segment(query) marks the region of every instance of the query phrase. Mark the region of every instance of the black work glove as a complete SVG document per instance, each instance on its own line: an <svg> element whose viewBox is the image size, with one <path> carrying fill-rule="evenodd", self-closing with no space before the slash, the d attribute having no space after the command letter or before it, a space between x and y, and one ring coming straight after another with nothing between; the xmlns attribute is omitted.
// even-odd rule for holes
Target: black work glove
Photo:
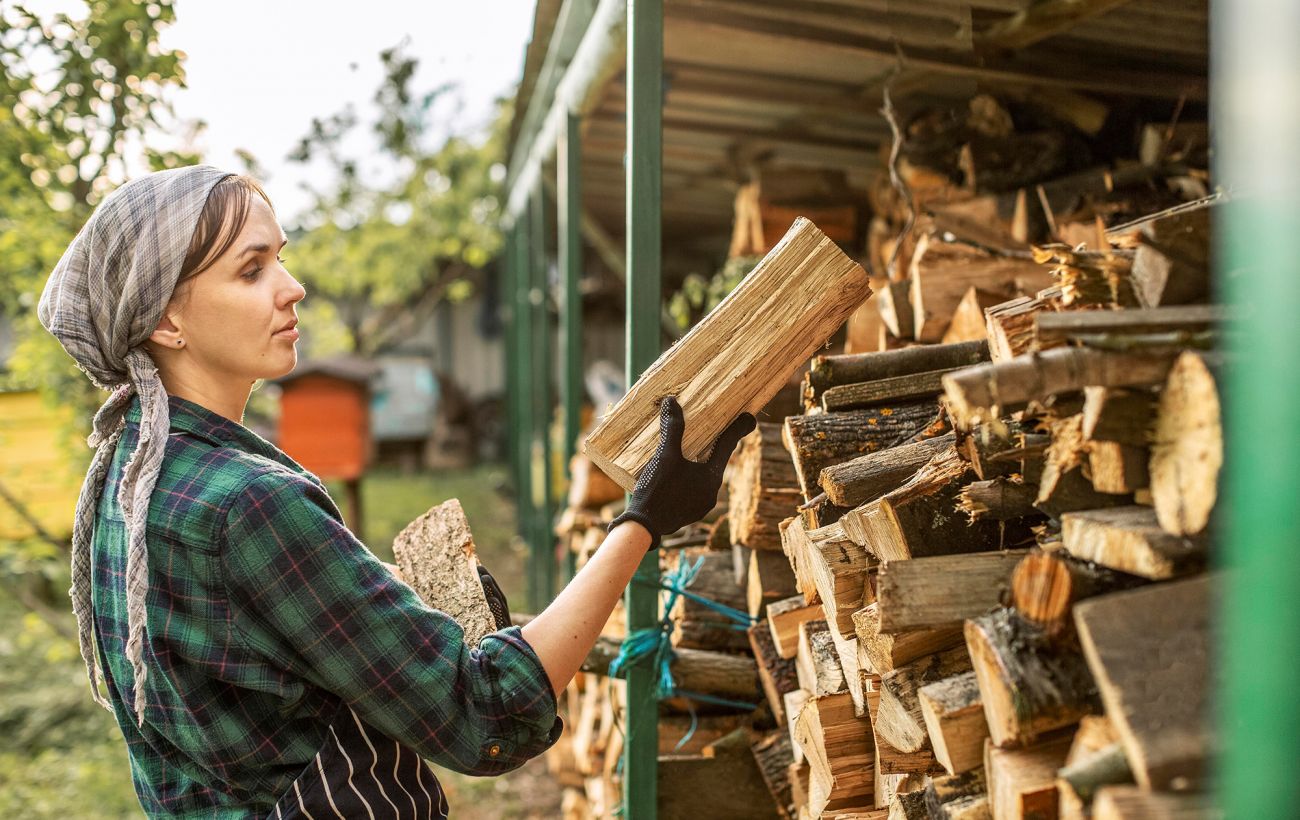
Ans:
<svg viewBox="0 0 1300 820"><path fill-rule="evenodd" d="M477 570L487 604L495 622L497 632L511 626L511 620L507 600L499 585L491 574L482 565L478 565Z"/></svg>
<svg viewBox="0 0 1300 820"><path fill-rule="evenodd" d="M669 396L661 401L660 436L657 450L638 478L626 510L609 524L609 530L626 521L634 521L647 529L652 537L651 549L659 548L661 537L702 519L715 506L726 464L736 444L756 426L755 417L743 412L716 439L707 461L700 463L686 459L680 450L685 426L683 412L675 397Z"/></svg>

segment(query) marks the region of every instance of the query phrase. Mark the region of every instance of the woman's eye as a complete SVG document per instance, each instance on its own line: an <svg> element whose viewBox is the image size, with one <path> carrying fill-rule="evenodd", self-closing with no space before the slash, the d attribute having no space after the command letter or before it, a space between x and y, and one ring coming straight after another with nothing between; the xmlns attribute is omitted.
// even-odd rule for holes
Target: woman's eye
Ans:
<svg viewBox="0 0 1300 820"><path fill-rule="evenodd" d="M242 278L248 281L254 281L261 274L262 268L260 267L256 267L241 275Z"/></svg>
<svg viewBox="0 0 1300 820"><path fill-rule="evenodd" d="M277 255L276 259L279 264L283 265L287 264L285 259L281 256Z"/></svg>

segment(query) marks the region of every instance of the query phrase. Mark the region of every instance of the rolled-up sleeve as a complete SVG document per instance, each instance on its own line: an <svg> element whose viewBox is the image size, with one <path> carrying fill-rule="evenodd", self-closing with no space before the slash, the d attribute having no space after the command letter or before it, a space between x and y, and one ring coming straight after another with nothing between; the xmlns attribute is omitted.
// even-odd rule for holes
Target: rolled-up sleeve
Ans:
<svg viewBox="0 0 1300 820"><path fill-rule="evenodd" d="M269 654L290 672L338 695L367 722L441 766L468 774L487 775L509 771L553 745L563 727L556 714L556 699L539 659L516 627L486 635L477 646L466 645L461 627L449 616L425 605L409 586L401 582L342 524L328 495L308 478L271 472L257 477L232 496L221 538L221 566L235 626L256 651Z"/></svg>

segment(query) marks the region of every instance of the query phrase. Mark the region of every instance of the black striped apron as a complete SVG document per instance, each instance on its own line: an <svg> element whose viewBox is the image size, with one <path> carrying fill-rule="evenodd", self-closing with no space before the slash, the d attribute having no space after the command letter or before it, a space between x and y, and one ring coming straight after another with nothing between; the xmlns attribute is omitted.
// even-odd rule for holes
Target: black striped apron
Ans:
<svg viewBox="0 0 1300 820"><path fill-rule="evenodd" d="M324 745L267 817L279 820L391 820L440 820L447 817L449 809L443 792L434 774L417 754L364 723L350 708L344 707L329 727Z"/></svg>

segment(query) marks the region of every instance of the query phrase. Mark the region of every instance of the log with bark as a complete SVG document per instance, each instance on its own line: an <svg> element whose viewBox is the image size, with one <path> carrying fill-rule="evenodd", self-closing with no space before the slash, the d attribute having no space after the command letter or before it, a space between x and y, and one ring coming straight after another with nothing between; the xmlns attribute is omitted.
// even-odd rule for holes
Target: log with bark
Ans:
<svg viewBox="0 0 1300 820"><path fill-rule="evenodd" d="M767 786L778 814L784 820L797 820L797 810L793 801L789 769L793 760L792 741L788 733L780 729L769 733L751 744L751 750L762 777Z"/></svg>
<svg viewBox="0 0 1300 820"><path fill-rule="evenodd" d="M1135 587L1144 583L1143 579L1058 552L1028 554L1016 567L1011 577L1011 604L1022 617L1040 626L1053 635L1072 625L1072 608L1077 601L1107 593Z"/></svg>
<svg viewBox="0 0 1300 820"><path fill-rule="evenodd" d="M834 504L845 507L853 507L876 498L902 485L935 455L955 442L951 433L880 450L823 469L819 479L820 486Z"/></svg>
<svg viewBox="0 0 1300 820"><path fill-rule="evenodd" d="M1207 560L1207 538L1204 534L1190 537L1170 534L1160 527L1155 510L1142 506L1123 506L1107 509L1073 512L1062 515L1062 536L1065 547L1075 558L1093 562L1116 571L1154 580L1162 580L1192 573L1202 568Z"/></svg>
<svg viewBox="0 0 1300 820"><path fill-rule="evenodd" d="M605 473L630 492L658 445L660 402L665 396L676 396L687 420L681 449L687 458L699 461L707 457L717 436L742 412L757 413L783 386L796 369L843 324L850 314L871 295L866 273L808 220L800 218L758 266L708 315L655 362L603 418L585 441L584 450Z"/></svg>
<svg viewBox="0 0 1300 820"><path fill-rule="evenodd" d="M1038 737L1055 729L1073 725L1084 715L1097 712L1100 706L1096 685L1079 649L1069 636L1055 639L1039 626L1030 622L1011 609L1003 610L965 622L966 645L976 673L991 740L997 746L1031 743Z"/></svg>
<svg viewBox="0 0 1300 820"><path fill-rule="evenodd" d="M1217 750L1209 712L1211 671L1210 659L1211 575L1202 575L1190 579L1145 587L1088 600L1075 607L1075 620L1088 665L1096 679L1103 703L1121 738L1127 758L1139 785L1147 789L1198 788L1206 784L1207 764Z"/></svg>
<svg viewBox="0 0 1300 820"><path fill-rule="evenodd" d="M779 551L781 547L779 524L803 501L793 463L781 440L781 424L761 423L755 430L742 440L730 469L728 480L728 523L731 542L751 549Z"/></svg>
<svg viewBox="0 0 1300 820"><path fill-rule="evenodd" d="M794 461L800 488L807 501L820 494L817 482L824 468L861 456L901 444L926 429L938 414L938 403L932 399L852 411L786 417L782 440Z"/></svg>
<svg viewBox="0 0 1300 820"><path fill-rule="evenodd" d="M475 547L467 519L458 500L452 499L431 509L398 533L393 543L395 559L404 579L427 605L447 614L462 627L466 644L473 647L486 635L497 630L496 622L488 603L478 574Z"/></svg>
<svg viewBox="0 0 1300 820"><path fill-rule="evenodd" d="M967 514L971 523L987 518L996 521L1011 521L1037 515L1039 511L1034 506L1038 493L1038 486L1026 484L1021 480L1001 476L991 479L971 482L962 488L957 498L957 508Z"/></svg>
<svg viewBox="0 0 1300 820"><path fill-rule="evenodd" d="M984 769L983 765L959 774L932 778L925 791L927 809L932 820L990 820L991 816Z"/></svg>
<svg viewBox="0 0 1300 820"><path fill-rule="evenodd" d="M922 686L971 670L971 660L964 646L957 646L929 656L917 659L882 676L879 713L875 725L876 732L887 742L901 752L912 753L929 747L929 739L919 701L919 691Z"/></svg>
<svg viewBox="0 0 1300 820"><path fill-rule="evenodd" d="M815 697L846 691L846 681L843 669L826 621L819 620L805 622L799 626L799 646L795 661L799 686Z"/></svg>
<svg viewBox="0 0 1300 820"><path fill-rule="evenodd" d="M1028 552L1024 550L1005 550L884 562L877 575L877 594L881 630L892 633L958 626L963 620L981 615L1004 604L1009 596L1012 573Z"/></svg>
<svg viewBox="0 0 1300 820"><path fill-rule="evenodd" d="M770 631L766 624L753 625L746 633L756 662L760 682L774 717L779 725L786 722L784 698L786 694L799 688L799 683L795 660L782 658L778 653Z"/></svg>
<svg viewBox="0 0 1300 820"><path fill-rule="evenodd" d="M873 734L877 789L891 789L900 776L924 777L933 774L939 774L943 771L928 743L913 752L905 752L895 747L880 733L879 713L882 691L877 688L867 693L867 706Z"/></svg>
<svg viewBox="0 0 1300 820"><path fill-rule="evenodd" d="M1101 492L1088 477L1086 461L1090 442L1083 441L1083 413L1075 413L1062 418L1054 418L1048 422L1051 433L1051 442L1046 453L1042 471L1037 480L1039 493L1035 501L1036 508L1058 520L1063 514L1077 510L1123 505L1131 502L1132 495Z"/></svg>
<svg viewBox="0 0 1300 820"><path fill-rule="evenodd" d="M802 390L805 406L810 409L822 407L821 396L830 388L845 385L864 383L934 371L968 366L988 361L988 348L985 343L977 341L946 345L930 345L876 353L822 356L815 356L804 379Z"/></svg>
<svg viewBox="0 0 1300 820"><path fill-rule="evenodd" d="M1210 305L1187 305L1178 307L1132 308L1118 311L1102 310L1055 312L1039 314L1035 319L1034 333L1037 344L1049 347L1072 341L1091 341L1106 337L1147 336L1159 335L1192 340L1221 325L1227 316L1221 307Z"/></svg>
<svg viewBox="0 0 1300 820"><path fill-rule="evenodd" d="M749 644L744 632L735 628L735 622L699 600L682 595L677 597L670 615L674 627L671 639L674 647L704 649L719 651L747 651ZM737 610L745 609L745 590L735 583L730 553L711 551L706 547L688 547L680 551L678 562L690 566L699 565L693 579L686 588L693 594Z"/></svg>
<svg viewBox="0 0 1300 820"><path fill-rule="evenodd" d="M860 648L873 670L881 676L915 660L961 644L964 639L960 622L943 627L894 632L881 632L880 602L878 601L855 612L853 618Z"/></svg>

